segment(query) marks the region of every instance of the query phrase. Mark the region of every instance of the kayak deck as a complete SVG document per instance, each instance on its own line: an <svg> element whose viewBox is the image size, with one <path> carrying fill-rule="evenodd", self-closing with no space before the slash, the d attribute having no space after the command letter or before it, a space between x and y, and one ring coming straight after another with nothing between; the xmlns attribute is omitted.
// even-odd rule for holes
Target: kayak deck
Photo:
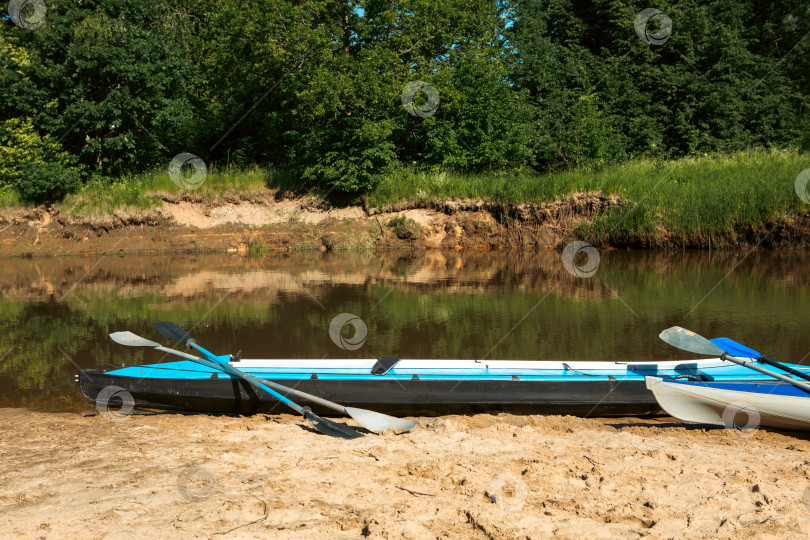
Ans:
<svg viewBox="0 0 810 540"><path fill-rule="evenodd" d="M646 376L672 377L681 376L694 376L704 380L762 380L763 376L744 367L718 359L682 361L625 363L621 362L537 362L505 361L487 362L464 360L401 360L382 375L372 374L377 359L332 361L316 360L245 360L230 363L234 367L259 378L292 380L312 378L342 380L376 380L387 379L408 380L416 376L422 380L467 380L471 378L491 380L509 380L517 377L523 380L563 380L596 378L637 379ZM204 379L217 372L218 377L233 377L216 369L190 361L176 361L164 363L121 368L107 373L122 376L143 378ZM807 370L803 366L793 366Z"/></svg>

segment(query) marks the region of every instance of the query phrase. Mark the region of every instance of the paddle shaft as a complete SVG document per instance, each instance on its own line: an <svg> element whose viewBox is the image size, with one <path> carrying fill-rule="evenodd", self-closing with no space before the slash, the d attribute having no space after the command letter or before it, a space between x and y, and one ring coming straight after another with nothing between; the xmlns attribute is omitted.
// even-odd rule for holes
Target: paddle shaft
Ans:
<svg viewBox="0 0 810 540"><path fill-rule="evenodd" d="M720 358L748 368L790 384L809 393L810 393L810 385L804 383L762 367L755 364L749 359L748 361L736 358L724 353Z"/></svg>
<svg viewBox="0 0 810 540"><path fill-rule="evenodd" d="M324 407L349 415L370 431L383 431L391 429L409 431L417 425L415 421L396 418L369 410L352 407L346 407L307 393L299 391L262 379L257 379L265 385L276 389L286 394L297 396ZM190 348L194 348L210 360L219 365L229 365L240 356L227 355L217 356L197 344L196 340L191 337L188 332L171 322L165 321L153 323L153 327L164 336L184 343ZM354 438L357 434L338 424L331 423L309 412L311 417L310 422L319 430L333 435ZM125 342L129 341L143 345L140 341L126 336L117 338ZM158 346L158 343L150 342L150 346Z"/></svg>
<svg viewBox="0 0 810 540"><path fill-rule="evenodd" d="M731 356L739 358L749 358L754 359L761 363L769 365L781 370L794 376L805 380L810 381L810 377L805 373L792 368L779 362L773 357L766 356L757 351L739 343L729 338L715 338L710 341Z"/></svg>
<svg viewBox="0 0 810 540"><path fill-rule="evenodd" d="M234 368L228 364L224 364L216 360L216 356L198 345L194 341L190 341L189 345L208 357L208 361L216 364L203 364L220 370L226 366L244 375L244 377L250 377L260 382L250 381L264 386L268 386L285 393L293 395L317 404L345 414L349 414L346 407L313 395L269 381L263 380L243 372ZM201 358L169 348L160 348L161 351L176 355L196 362Z"/></svg>
<svg viewBox="0 0 810 540"><path fill-rule="evenodd" d="M665 342L677 348L698 354L711 355L719 355L721 359L735 363L792 385L810 394L810 385L761 367L753 363L754 359L743 360L730 355L727 351L700 335L696 333L678 326L674 326L663 331L659 336Z"/></svg>
<svg viewBox="0 0 810 540"><path fill-rule="evenodd" d="M205 366L220 370L249 382L260 388L284 404L292 408L298 412L305 415L304 408L289 399L268 386L267 382L252 375L247 374L229 364L198 357L169 348L160 346L153 348L159 351L177 355Z"/></svg>
<svg viewBox="0 0 810 540"><path fill-rule="evenodd" d="M758 361L772 366L782 370L792 375L796 376L805 380L810 381L810 377L805 373L801 372L781 363L776 361L769 357L762 356Z"/></svg>

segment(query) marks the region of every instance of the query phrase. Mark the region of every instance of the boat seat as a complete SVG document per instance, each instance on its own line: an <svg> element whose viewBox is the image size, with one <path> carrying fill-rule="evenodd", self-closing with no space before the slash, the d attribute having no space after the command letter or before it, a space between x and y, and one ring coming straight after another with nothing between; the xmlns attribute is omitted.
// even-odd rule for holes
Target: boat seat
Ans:
<svg viewBox="0 0 810 540"><path fill-rule="evenodd" d="M377 361L372 368L371 374L376 375L384 375L398 363L402 359L398 357L388 356L378 357Z"/></svg>

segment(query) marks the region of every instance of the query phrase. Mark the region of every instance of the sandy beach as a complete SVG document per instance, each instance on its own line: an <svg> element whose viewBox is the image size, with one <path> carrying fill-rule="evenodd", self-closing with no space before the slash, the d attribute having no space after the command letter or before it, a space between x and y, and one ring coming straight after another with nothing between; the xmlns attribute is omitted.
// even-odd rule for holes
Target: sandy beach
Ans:
<svg viewBox="0 0 810 540"><path fill-rule="evenodd" d="M684 425L670 418L637 419L488 415L418 418L420 425L410 434L387 433L346 441L317 434L300 417L283 414L247 417L136 413L118 422L96 414L30 412L3 408L0 412L0 527L4 538L512 538L677 538L806 538L810 529L810 445L805 434L759 430L742 433Z"/></svg>

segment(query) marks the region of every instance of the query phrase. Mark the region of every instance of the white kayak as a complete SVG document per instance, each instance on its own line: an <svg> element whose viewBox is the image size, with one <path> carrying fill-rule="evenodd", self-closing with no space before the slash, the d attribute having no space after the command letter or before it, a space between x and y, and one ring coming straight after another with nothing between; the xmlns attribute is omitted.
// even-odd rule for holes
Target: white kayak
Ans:
<svg viewBox="0 0 810 540"><path fill-rule="evenodd" d="M810 430L810 394L790 384L778 381L742 381L736 382L665 380L659 377L647 376L645 380L647 389L651 390L661 408L671 416L689 422L738 428L754 428L762 426L793 430Z"/></svg>

